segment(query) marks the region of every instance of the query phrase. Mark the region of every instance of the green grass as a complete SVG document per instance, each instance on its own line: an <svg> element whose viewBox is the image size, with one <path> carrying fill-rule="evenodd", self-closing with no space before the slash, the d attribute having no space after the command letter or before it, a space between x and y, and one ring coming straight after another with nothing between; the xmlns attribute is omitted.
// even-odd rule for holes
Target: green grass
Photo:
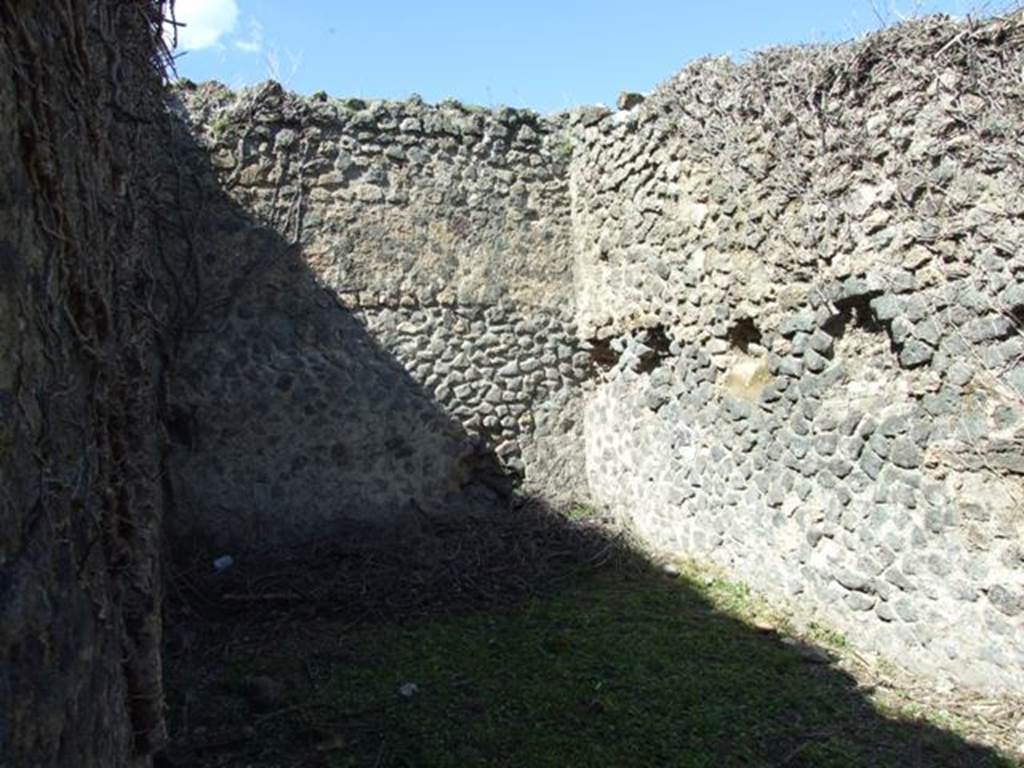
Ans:
<svg viewBox="0 0 1024 768"><path fill-rule="evenodd" d="M235 128L230 118L225 115L221 114L214 119L210 126L210 132L215 141L219 141L227 137Z"/></svg>
<svg viewBox="0 0 1024 768"><path fill-rule="evenodd" d="M184 689L194 690L189 729L201 726L202 739L180 739L181 764L273 766L682 766L1008 766L1013 764L921 721L907 722L876 712L847 675L825 664L814 664L763 626L757 631L739 618L764 609L748 590L720 579L701 577L685 566L679 579L653 573L607 572L581 578L560 591L500 610L401 623L354 627L325 622L283 625L254 632L211 667L171 663L170 680L177 709ZM288 692L270 713L251 713L241 693L247 677L263 674L285 683ZM209 733L243 734L210 746ZM403 697L398 689L411 682L417 693Z"/></svg>
<svg viewBox="0 0 1024 768"><path fill-rule="evenodd" d="M564 513L569 520L582 521L594 520L599 517L597 511L587 505L579 504L575 504L568 507Z"/></svg>

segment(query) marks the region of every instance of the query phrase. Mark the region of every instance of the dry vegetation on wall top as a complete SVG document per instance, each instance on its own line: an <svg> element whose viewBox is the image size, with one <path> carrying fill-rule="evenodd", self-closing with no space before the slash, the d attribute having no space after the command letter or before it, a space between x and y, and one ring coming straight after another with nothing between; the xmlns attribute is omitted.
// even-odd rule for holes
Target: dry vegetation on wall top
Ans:
<svg viewBox="0 0 1024 768"><path fill-rule="evenodd" d="M968 262L1000 242L1021 215L1015 191L1024 179L1024 149L1016 121L1024 111L1024 89L1019 74L1024 27L1021 15L968 23L935 16L886 29L851 44L770 49L739 65L722 58L694 62L627 113L583 112L583 124L622 140L613 166L583 161L584 175L613 216L625 218L621 232L592 230L600 261L586 270L621 269L625 248L674 244L693 258L695 244L704 245L707 259L758 255L745 276L736 271L717 288L736 314L755 316L760 327L775 330L787 311L799 308L824 269L838 276L861 275L895 251L905 260L929 261L922 277L936 284L945 272L965 272ZM631 324L669 324L689 337L727 319L705 314L715 309L720 294L700 292L705 311L695 323L685 306L694 284L674 285L677 309L657 282L624 285L584 306L583 333L604 335ZM712 230L723 240L705 245L696 239L712 212ZM621 199L642 189L648 209L634 208ZM871 216L863 236L853 223L865 213ZM741 264L713 263L708 270L739 270ZM897 221L906 232L891 231Z"/></svg>

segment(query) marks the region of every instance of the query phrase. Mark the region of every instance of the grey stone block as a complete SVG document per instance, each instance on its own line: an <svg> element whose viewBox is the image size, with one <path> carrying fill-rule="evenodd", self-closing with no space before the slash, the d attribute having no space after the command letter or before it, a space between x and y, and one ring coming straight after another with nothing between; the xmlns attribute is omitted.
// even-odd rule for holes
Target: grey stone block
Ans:
<svg viewBox="0 0 1024 768"><path fill-rule="evenodd" d="M670 398L668 394L662 390L655 390L651 389L646 392L644 396L644 406L650 410L656 412L669 402Z"/></svg>
<svg viewBox="0 0 1024 768"><path fill-rule="evenodd" d="M906 437L900 437L892 442L889 455L890 460L899 467L907 469L914 469L920 467L923 461L924 454L918 446L910 439Z"/></svg>
<svg viewBox="0 0 1024 768"><path fill-rule="evenodd" d="M805 352L803 358L804 364L808 371L815 373L819 373L825 370L829 364L829 360L821 354L813 349L808 348Z"/></svg>
<svg viewBox="0 0 1024 768"><path fill-rule="evenodd" d="M987 596L990 603L1001 613L1007 616L1015 617L1024 613L1024 591L1015 591L1007 588L1001 585L997 585L990 588L987 592Z"/></svg>
<svg viewBox="0 0 1024 768"><path fill-rule="evenodd" d="M816 451L822 456L827 457L834 455L837 449L839 437L835 434L821 434L814 438L814 443Z"/></svg>
<svg viewBox="0 0 1024 768"><path fill-rule="evenodd" d="M820 329L816 329L808 338L808 344L809 348L822 355L829 356L832 354L834 345L834 338L828 333Z"/></svg>
<svg viewBox="0 0 1024 768"><path fill-rule="evenodd" d="M890 604L880 600L875 607L875 614L883 621L889 623L897 620L898 616Z"/></svg>
<svg viewBox="0 0 1024 768"><path fill-rule="evenodd" d="M911 430L910 437L918 447L925 448L929 443L933 429L931 424L923 420L915 422Z"/></svg>
<svg viewBox="0 0 1024 768"><path fill-rule="evenodd" d="M993 315L983 318L979 318L968 323L960 330L963 335L970 342L978 343L1005 338L1015 331L1015 327L1011 319L1003 315Z"/></svg>
<svg viewBox="0 0 1024 768"><path fill-rule="evenodd" d="M905 573L897 567L890 567L885 573L885 578L892 584L904 592L913 592L915 589L914 585Z"/></svg>
<svg viewBox="0 0 1024 768"><path fill-rule="evenodd" d="M934 318L930 318L917 323L914 329L914 335L919 339L932 347L938 347L942 333L938 322Z"/></svg>
<svg viewBox="0 0 1024 768"><path fill-rule="evenodd" d="M871 300L870 306L878 320L884 322L890 321L899 315L902 309L901 302L897 297L891 294L884 294Z"/></svg>
<svg viewBox="0 0 1024 768"><path fill-rule="evenodd" d="M893 293L900 294L911 292L915 289L917 283L913 273L903 269L893 271L889 276L887 283L889 288Z"/></svg>
<svg viewBox="0 0 1024 768"><path fill-rule="evenodd" d="M834 579L844 587L849 590L870 591L870 578L866 575L854 572L844 568L835 570Z"/></svg>
<svg viewBox="0 0 1024 768"><path fill-rule="evenodd" d="M839 425L839 430L843 436L851 436L855 434L863 416L863 412L856 408L851 408L843 418Z"/></svg>
<svg viewBox="0 0 1024 768"><path fill-rule="evenodd" d="M874 433L868 441L868 449L884 460L889 457L892 440L884 436L880 433Z"/></svg>
<svg viewBox="0 0 1024 768"><path fill-rule="evenodd" d="M864 471L867 476L873 480L875 480L880 476L884 463L883 459L874 452L869 450L862 453L859 463L860 468Z"/></svg>
<svg viewBox="0 0 1024 768"><path fill-rule="evenodd" d="M805 535L808 544L812 547L816 547L817 545L825 535L824 529L819 526L813 526L808 529Z"/></svg>
<svg viewBox="0 0 1024 768"><path fill-rule="evenodd" d="M777 374L793 378L799 378L803 373L803 362L799 357L789 356L779 360L776 370Z"/></svg>
<svg viewBox="0 0 1024 768"><path fill-rule="evenodd" d="M805 400L816 399L822 397L827 393L828 388L827 383L823 376L804 376L798 380L797 385L799 392Z"/></svg>
<svg viewBox="0 0 1024 768"><path fill-rule="evenodd" d="M901 598L896 600L893 606L896 614L900 620L906 623L913 623L918 621L918 613L913 604L908 598Z"/></svg>
<svg viewBox="0 0 1024 768"><path fill-rule="evenodd" d="M944 388L936 393L928 393L922 398L921 403L924 409L929 415L937 417L954 413L959 410L960 399L954 390Z"/></svg>
<svg viewBox="0 0 1024 768"><path fill-rule="evenodd" d="M903 434L909 431L911 427L911 420L906 414L894 414L887 417L882 421L877 430L878 434L887 437L892 437Z"/></svg>
<svg viewBox="0 0 1024 768"><path fill-rule="evenodd" d="M952 564L949 558L939 553L935 553L928 556L927 562L929 571L936 576L946 578L952 571Z"/></svg>
<svg viewBox="0 0 1024 768"><path fill-rule="evenodd" d="M844 596L844 602L851 610L859 612L868 611L872 609L877 601L877 597L860 592L850 592Z"/></svg>
<svg viewBox="0 0 1024 768"><path fill-rule="evenodd" d="M894 342L898 345L904 344L913 332L913 324L902 315L893 319L890 326L891 335Z"/></svg>
<svg viewBox="0 0 1024 768"><path fill-rule="evenodd" d="M805 310L785 317L779 326L779 333L787 337L795 335L798 332L811 333L817 326L817 321L814 313L810 311Z"/></svg>
<svg viewBox="0 0 1024 768"><path fill-rule="evenodd" d="M904 367L911 368L918 367L927 363L931 360L934 354L934 349L928 345L915 339L911 339L904 344L899 353L899 361Z"/></svg>
<svg viewBox="0 0 1024 768"><path fill-rule="evenodd" d="M837 457L828 462L828 468L837 478L844 479L848 477L853 470L854 466L850 461Z"/></svg>

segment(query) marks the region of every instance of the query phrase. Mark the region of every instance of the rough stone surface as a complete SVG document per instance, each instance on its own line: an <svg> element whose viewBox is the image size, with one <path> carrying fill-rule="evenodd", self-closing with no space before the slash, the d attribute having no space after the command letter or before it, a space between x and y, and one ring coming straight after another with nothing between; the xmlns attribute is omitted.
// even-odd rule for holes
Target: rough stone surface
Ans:
<svg viewBox="0 0 1024 768"><path fill-rule="evenodd" d="M947 21L926 19L848 46L770 51L741 66L717 58L694 63L631 110L578 126L571 170L579 334L623 349L655 327L673 343L656 372L670 371L668 383L633 368L625 356L586 391L586 470L593 499L632 520L644 538L659 548L711 559L768 593L818 612L858 645L886 653L901 665L983 689L1024 689L1024 574L1005 548L1024 536L1021 424L1024 412L1014 320L1024 276L1024 161L1007 143L1008 115L1021 113L1021 92L1007 80L987 81L984 100L971 90L972 55L996 62L1009 51L1003 37L1024 38L1019 19L979 26L970 56L947 47L964 29ZM1013 44L1012 67L1022 66L1021 46ZM1000 633L978 630L1005 623L1014 630ZM881 64L899 60L899 73Z"/></svg>
<svg viewBox="0 0 1024 768"><path fill-rule="evenodd" d="M183 339L171 391L181 424L172 458L180 526L218 544L292 542L322 534L350 519L395 520L407 513L456 514L518 489L550 497L589 499L630 519L651 545L715 561L764 590L820 614L861 646L884 652L908 667L980 688L1024 689L1024 632L974 632L993 617L1023 629L1018 600L1024 577L1004 545L1021 540L1024 473L1019 331L1022 261L1023 167L1007 117L1023 107L1011 79L989 78L983 100L970 87L976 60L992 60L994 73L1020 64L1021 25L1009 17L978 26L962 47L963 26L942 18L914 22L847 46L767 51L740 67L720 58L697 62L651 94L615 112L589 107L551 118L509 109L485 111L459 105L300 99L271 84L235 93L216 85L178 89L177 107L198 137L218 201L195 206L212 266L203 276L198 321Z"/></svg>
<svg viewBox="0 0 1024 768"><path fill-rule="evenodd" d="M0 2L0 535L0 766L142 766L164 740L161 663L159 536L164 497L161 483L162 433L158 391L162 373L159 337L162 300L155 284L154 241L159 148L158 127L163 95L155 60L159 3L103 0L54 4L35 0Z"/></svg>
<svg viewBox="0 0 1024 768"><path fill-rule="evenodd" d="M203 147L193 216L212 259L200 289L199 321L183 340L172 388L173 404L186 426L174 448L172 464L179 510L174 527L217 548L296 542L320 536L352 519L385 523L420 514L457 514L517 488L555 501L585 498L580 385L592 368L576 337L567 164L570 156L562 120L509 109L488 111L447 103L306 100L268 84L236 94L214 84L177 90L177 103Z"/></svg>
<svg viewBox="0 0 1024 768"><path fill-rule="evenodd" d="M0 765L145 765L164 739L160 660L160 527L168 505L173 543L228 550L286 546L343 532L347 523L469 513L521 491L554 501L589 500L628 518L651 546L711 560L780 600L795 602L906 667L977 689L1024 691L1024 366L1024 167L1019 144L1024 31L1020 15L987 21L918 20L851 44L764 52L740 67L722 59L699 60L650 95L625 94L616 113L596 106L546 118L522 110L298 97L271 83L234 93L216 84L179 86L164 105L156 67L161 3L13 0L0 6L0 335L0 475ZM280 698L276 681L260 682L256 708Z"/></svg>

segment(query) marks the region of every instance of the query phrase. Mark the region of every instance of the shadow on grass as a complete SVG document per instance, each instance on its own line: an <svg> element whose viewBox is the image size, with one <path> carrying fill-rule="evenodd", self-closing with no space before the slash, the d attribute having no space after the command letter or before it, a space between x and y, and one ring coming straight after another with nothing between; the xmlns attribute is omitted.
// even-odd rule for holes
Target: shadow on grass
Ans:
<svg viewBox="0 0 1024 768"><path fill-rule="evenodd" d="M179 605L167 659L172 724L177 737L166 764L185 766L578 766L1010 766L1011 761L924 722L892 720L876 711L851 676L771 631L761 631L721 611L702 584L668 575L599 523L568 519L532 502L490 518L421 529L415 536L375 547L322 549L313 563L298 556L240 564L234 574L206 577L187 606Z"/></svg>

